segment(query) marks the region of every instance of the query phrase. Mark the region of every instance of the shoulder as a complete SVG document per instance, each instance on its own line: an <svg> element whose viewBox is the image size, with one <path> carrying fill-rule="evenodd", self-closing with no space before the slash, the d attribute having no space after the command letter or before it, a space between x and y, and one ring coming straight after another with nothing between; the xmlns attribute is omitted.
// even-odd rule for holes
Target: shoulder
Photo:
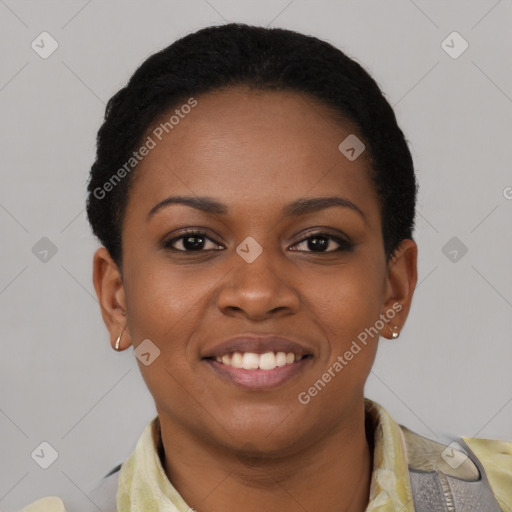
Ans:
<svg viewBox="0 0 512 512"><path fill-rule="evenodd" d="M503 511L508 512L512 512L512 441L497 440L477 438L462 437L463 441L468 445L478 458L484 467L491 486Z"/></svg>
<svg viewBox="0 0 512 512"><path fill-rule="evenodd" d="M466 489L483 482L487 482L503 512L512 512L512 441L495 440L465 437L452 437L451 442L444 444L418 434L400 424L405 444L410 474L414 479L418 475L423 475L434 472L441 473L447 477L447 481L455 487L461 482L467 482Z"/></svg>
<svg viewBox="0 0 512 512"><path fill-rule="evenodd" d="M39 499L23 508L20 512L98 512L98 507L103 512L117 512L117 499L116 499L119 475L122 464L119 464L110 471L104 477L90 485L86 488L87 499L75 503L64 501L60 498L55 496L50 496Z"/></svg>

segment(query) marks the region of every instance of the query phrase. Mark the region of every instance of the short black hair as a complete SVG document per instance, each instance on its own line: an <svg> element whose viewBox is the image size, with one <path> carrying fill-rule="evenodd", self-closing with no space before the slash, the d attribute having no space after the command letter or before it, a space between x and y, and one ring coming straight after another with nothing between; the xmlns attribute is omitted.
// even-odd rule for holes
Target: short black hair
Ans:
<svg viewBox="0 0 512 512"><path fill-rule="evenodd" d="M122 225L135 171L118 174L124 178L111 181L117 171L124 167L140 144L149 127L165 112L194 96L231 86L248 86L255 89L300 92L317 99L357 127L357 135L366 146L365 154L371 163L371 178L379 198L385 256L388 262L403 239L411 239L414 228L415 207L418 188L411 155L403 133L399 127L393 110L376 82L362 66L331 44L318 38L282 28L268 28L238 23L229 24L206 27L185 36L145 60L128 81L107 103L103 123L97 134L97 155L90 172L86 210L92 230L122 272Z"/></svg>

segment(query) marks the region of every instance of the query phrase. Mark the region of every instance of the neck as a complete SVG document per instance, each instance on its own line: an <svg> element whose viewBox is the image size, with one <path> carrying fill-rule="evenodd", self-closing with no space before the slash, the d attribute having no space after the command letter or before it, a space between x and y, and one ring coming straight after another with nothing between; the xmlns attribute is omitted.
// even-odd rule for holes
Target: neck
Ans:
<svg viewBox="0 0 512 512"><path fill-rule="evenodd" d="M324 512L364 512L368 504L373 463L373 435L369 422L365 421L364 409L361 405L351 424L338 426L308 448L285 457L277 458L251 458L229 453L225 447L220 448L197 438L165 416L158 416L161 423L162 450L160 454L163 467L170 481L190 507L202 512L225 511L267 512L317 510Z"/></svg>

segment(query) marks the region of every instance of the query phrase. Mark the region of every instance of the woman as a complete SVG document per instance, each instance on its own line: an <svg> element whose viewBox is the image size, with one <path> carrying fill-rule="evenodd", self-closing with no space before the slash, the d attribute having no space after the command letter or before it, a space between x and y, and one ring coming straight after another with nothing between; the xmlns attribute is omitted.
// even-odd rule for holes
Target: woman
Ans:
<svg viewBox="0 0 512 512"><path fill-rule="evenodd" d="M361 66L326 42L287 30L231 24L198 30L147 59L108 104L88 187L87 212L93 231L103 245L94 255L94 285L114 350L133 348L144 379L154 399L158 415L148 423L132 456L106 476L90 494L91 509L130 511L319 511L328 512L467 510L512 511L512 442L463 438L450 447L429 440L396 423L380 405L364 397L364 385L374 362L379 338L397 339L407 319L417 279L417 247L413 237L417 185L410 153L393 111L375 82Z"/></svg>

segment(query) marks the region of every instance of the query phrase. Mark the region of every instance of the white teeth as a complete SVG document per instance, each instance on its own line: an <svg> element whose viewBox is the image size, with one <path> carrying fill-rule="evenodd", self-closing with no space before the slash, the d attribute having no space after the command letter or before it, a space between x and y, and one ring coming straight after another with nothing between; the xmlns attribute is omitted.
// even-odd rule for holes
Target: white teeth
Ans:
<svg viewBox="0 0 512 512"><path fill-rule="evenodd" d="M232 357L231 360L231 366L235 368L242 368L243 357L241 352L235 352Z"/></svg>
<svg viewBox="0 0 512 512"><path fill-rule="evenodd" d="M244 353L238 352L215 357L216 361L221 363L227 366L231 366L235 368L271 370L275 369L277 367L281 367L287 364L292 364L296 361L300 360L304 356L299 356L292 353L278 352L277 353L269 352L263 354L259 354L248 352Z"/></svg>
<svg viewBox="0 0 512 512"><path fill-rule="evenodd" d="M282 352L278 352L276 355L276 363L278 367L284 366L287 362L287 360L286 353Z"/></svg>
<svg viewBox="0 0 512 512"><path fill-rule="evenodd" d="M259 359L259 368L263 370L271 370L275 368L276 368L276 363L275 356L273 352L269 352L261 355Z"/></svg>
<svg viewBox="0 0 512 512"><path fill-rule="evenodd" d="M258 354L247 352L243 354L242 367L242 368L247 369L257 369L259 366L259 362L260 358Z"/></svg>

